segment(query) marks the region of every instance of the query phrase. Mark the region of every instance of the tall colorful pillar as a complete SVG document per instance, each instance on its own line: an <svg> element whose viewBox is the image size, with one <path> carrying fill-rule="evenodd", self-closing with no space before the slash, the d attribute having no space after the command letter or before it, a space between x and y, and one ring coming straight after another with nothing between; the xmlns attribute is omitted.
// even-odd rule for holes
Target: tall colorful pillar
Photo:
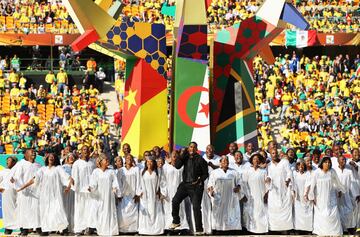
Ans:
<svg viewBox="0 0 360 237"><path fill-rule="evenodd" d="M270 64L274 58L269 47L270 42L286 28L286 23L290 23L302 29L306 29L310 26L297 10L291 4L284 0L266 0L257 12L255 16L247 19L236 25L230 27L217 33L215 37L214 50L213 88L211 97L212 131L213 142L218 152L223 153L227 152L228 144L232 142L236 142L241 149L246 143L251 142L257 147L257 128L255 104L254 91L254 83L252 67L252 61L255 56L260 55Z"/></svg>
<svg viewBox="0 0 360 237"><path fill-rule="evenodd" d="M174 91L173 122L173 144L175 148L187 146L189 142L194 141L198 143L198 147L200 151L205 151L206 147L210 142L209 79L208 56L206 5L204 0L195 1L193 0L178 0L176 3L176 14L174 32L176 39L174 46L174 70L173 87Z"/></svg>

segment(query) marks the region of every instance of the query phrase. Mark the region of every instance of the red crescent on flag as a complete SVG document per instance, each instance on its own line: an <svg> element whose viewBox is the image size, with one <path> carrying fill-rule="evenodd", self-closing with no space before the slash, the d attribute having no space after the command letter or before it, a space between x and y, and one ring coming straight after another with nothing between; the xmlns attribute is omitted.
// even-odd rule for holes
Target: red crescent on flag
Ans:
<svg viewBox="0 0 360 237"><path fill-rule="evenodd" d="M190 127L199 128L205 127L209 125L210 124L201 125L203 124L198 124L191 120L188 115L186 110L188 102L191 96L196 93L201 92L208 92L210 91L206 88L201 86L195 86L187 89L180 95L178 102L178 112L179 116L184 123Z"/></svg>

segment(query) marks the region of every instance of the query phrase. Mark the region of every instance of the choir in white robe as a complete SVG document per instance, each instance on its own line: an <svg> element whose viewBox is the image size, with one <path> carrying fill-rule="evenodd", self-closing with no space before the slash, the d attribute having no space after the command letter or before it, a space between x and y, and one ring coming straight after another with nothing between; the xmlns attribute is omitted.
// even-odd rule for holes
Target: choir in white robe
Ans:
<svg viewBox="0 0 360 237"><path fill-rule="evenodd" d="M314 212L313 233L319 235L342 235L343 231L341 223L338 209L337 198L337 194L339 191L343 192L345 191L335 171L332 169L325 173L322 169L317 169L314 173L311 184L309 194L309 200L316 200L316 204L314 207Z"/></svg>
<svg viewBox="0 0 360 237"><path fill-rule="evenodd" d="M69 232L73 232L74 230L74 210L75 194L73 190L71 189L68 193L63 195L64 205L65 210L69 224L68 229ZM66 164L62 166L66 173L71 176L72 165Z"/></svg>
<svg viewBox="0 0 360 237"><path fill-rule="evenodd" d="M18 228L17 222L16 219L16 201L17 195L16 190L14 184L10 182L11 176L10 178L11 170L9 169L5 169L0 172L0 188L4 189L4 190L1 195L2 195L2 207L3 223L3 227L6 229L14 230Z"/></svg>
<svg viewBox="0 0 360 237"><path fill-rule="evenodd" d="M166 182L167 196L164 202L165 224L165 229L169 229L172 223L172 200L176 193L178 187L182 180L183 166L181 169L177 169L173 166L169 164L165 163L163 167L163 174ZM189 226L186 218L185 207L185 202L181 202L179 212L181 226L177 228L182 230L185 229L189 229Z"/></svg>
<svg viewBox="0 0 360 237"><path fill-rule="evenodd" d="M343 229L355 228L357 223L356 222L353 218L353 214L354 210L356 207L356 197L359 196L359 192L357 182L354 178L353 173L349 168L344 168L342 171L338 166L335 170L338 176L341 183L345 189L345 193L339 198L338 199L338 204L340 217Z"/></svg>
<svg viewBox="0 0 360 237"><path fill-rule="evenodd" d="M285 180L292 180L292 173L290 169L289 162L287 159L281 159L279 163L275 164L273 161L269 163L268 168L268 175L271 179L271 182L268 197L268 208L269 226L269 230L276 231L282 231L289 230L293 229L292 204L291 182L287 188Z"/></svg>
<svg viewBox="0 0 360 237"><path fill-rule="evenodd" d="M294 226L295 230L308 231L313 231L313 203L309 201L304 199L304 195L311 182L311 173L309 172L302 173L294 171L294 191L295 195L294 206Z"/></svg>
<svg viewBox="0 0 360 237"><path fill-rule="evenodd" d="M83 160L79 159L74 162L72 169L72 175L71 175L74 180L75 201L74 208L74 232L77 233L81 232L88 227L95 227L91 217L93 213L92 214L93 206L93 201L88 190L91 174L95 167L93 162Z"/></svg>
<svg viewBox="0 0 360 237"><path fill-rule="evenodd" d="M207 234L211 234L212 232L212 213L211 200L205 189L203 193L201 208L202 208L202 219L204 232ZM207 163L210 162L216 166L220 166L220 157L216 155L211 159L206 158L208 157L204 153L203 157ZM209 176L214 169L212 167L208 166L208 168ZM207 187L208 182L207 178L204 183L204 187Z"/></svg>
<svg viewBox="0 0 360 237"><path fill-rule="evenodd" d="M115 200L115 196L121 196L119 192L120 192L117 177L113 169L107 169L104 171L98 168L93 171L90 180L90 188L94 198L96 202L95 213L97 218L95 223L97 234L101 236L105 236L118 235L119 231L118 225L117 212Z"/></svg>
<svg viewBox="0 0 360 237"><path fill-rule="evenodd" d="M142 196L140 200L139 215L139 226L138 230L139 234L146 235L159 235L163 234L165 225L163 205L157 194L158 190L160 190L160 187L165 187L166 186L154 170L151 174L147 170L141 177L141 188ZM161 190L162 194L166 196L165 190Z"/></svg>
<svg viewBox="0 0 360 237"><path fill-rule="evenodd" d="M134 198L137 194L138 197L141 193L140 186L140 172L138 167L132 167L128 170L126 167L122 167L118 172L118 177L122 198L121 202L119 202L117 207L119 231L123 233L133 233L138 231L138 216L139 218L138 209L138 204L134 202Z"/></svg>
<svg viewBox="0 0 360 237"><path fill-rule="evenodd" d="M244 216L247 217L245 221L245 226L247 230L253 233L268 233L268 215L267 206L264 202L264 197L267 191L265 180L267 176L267 173L265 169L255 169L251 166L243 173L242 177L243 187L243 191L248 201L244 203Z"/></svg>
<svg viewBox="0 0 360 237"><path fill-rule="evenodd" d="M38 189L37 185L33 185L18 193L17 198L16 216L17 220L18 226L27 229L33 229L40 228L40 221L39 196ZM25 185L28 181L32 179L40 168L40 164L36 163L32 163L23 159L22 159L12 168L10 177L12 177L15 181L15 188L18 189Z"/></svg>
<svg viewBox="0 0 360 237"><path fill-rule="evenodd" d="M68 186L70 181L70 176L65 172L61 166L55 167L43 167L36 173L35 178L35 183L39 184L40 202L40 214L41 228L43 232L60 231L65 230L68 226L68 222L66 213L64 207L63 202L63 198L64 186Z"/></svg>
<svg viewBox="0 0 360 237"><path fill-rule="evenodd" d="M211 172L208 183L207 188L213 187L214 193L214 197L211 198L212 202L212 229L223 231L234 230L241 230L241 215L239 199L241 194L240 193L235 193L233 189L240 184L239 174L234 169L229 169L225 172L223 169L219 168Z"/></svg>

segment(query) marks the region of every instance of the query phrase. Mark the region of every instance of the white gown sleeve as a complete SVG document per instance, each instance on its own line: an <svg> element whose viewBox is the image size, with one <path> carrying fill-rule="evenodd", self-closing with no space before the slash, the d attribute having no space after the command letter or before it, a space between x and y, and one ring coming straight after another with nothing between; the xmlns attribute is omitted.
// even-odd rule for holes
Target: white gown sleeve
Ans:
<svg viewBox="0 0 360 237"><path fill-rule="evenodd" d="M122 178L123 180L123 174L121 169L119 170L115 173L115 174L118 184L119 190L117 194L117 195L119 198L123 196L123 183Z"/></svg>
<svg viewBox="0 0 360 237"><path fill-rule="evenodd" d="M164 174L162 174L162 176L161 174L159 178L160 180L160 184L159 182L160 187L160 191L163 196L167 197L168 195L167 187L166 178Z"/></svg>
<svg viewBox="0 0 360 237"><path fill-rule="evenodd" d="M343 193L347 192L346 191L345 187L342 184L339 179L337 174L336 174L335 170L331 169L331 178L334 185L338 192L339 191Z"/></svg>
<svg viewBox="0 0 360 237"><path fill-rule="evenodd" d="M350 186L351 184L350 190L351 194L354 199L358 196L360 195L360 190L359 183L354 176L352 172L351 173L351 182Z"/></svg>
<svg viewBox="0 0 360 237"><path fill-rule="evenodd" d="M115 172L113 172L111 173L112 185L112 189L117 191L115 193L115 194L117 197L121 197L122 195L118 181L118 180L117 176Z"/></svg>
<svg viewBox="0 0 360 237"><path fill-rule="evenodd" d="M60 165L57 169L59 173L62 185L64 186L68 186L69 185L70 177Z"/></svg>
<svg viewBox="0 0 360 237"><path fill-rule="evenodd" d="M235 172L235 184L234 182L235 187L240 186L240 190L239 193L235 194L237 195L239 200L241 200L245 195L244 191L243 190L243 185L244 187L242 180L242 174L241 174L237 172Z"/></svg>
<svg viewBox="0 0 360 237"><path fill-rule="evenodd" d="M311 179L308 195L308 199L313 201L314 200L315 200L316 193L316 189L317 177L318 175L316 171L313 176L312 175Z"/></svg>
<svg viewBox="0 0 360 237"><path fill-rule="evenodd" d="M80 190L79 183L79 170L76 162L75 162L72 168L71 173L71 177L72 177L74 181L73 190L76 191L80 191L79 188Z"/></svg>
<svg viewBox="0 0 360 237"><path fill-rule="evenodd" d="M91 192L96 191L98 187L98 183L97 170L94 170L91 175L90 177L90 181L89 186L91 190Z"/></svg>
<svg viewBox="0 0 360 237"><path fill-rule="evenodd" d="M22 162L20 161L16 163L16 164L11 170L9 177L10 179L13 178L15 180L14 185L15 189L18 189L21 188L24 184L20 182L22 181L19 179L21 179L20 174L21 176ZM9 181L10 183L10 180Z"/></svg>
<svg viewBox="0 0 360 237"><path fill-rule="evenodd" d="M209 189L211 187L215 189L215 184L216 178L215 176L216 172L214 171L215 172L211 172L209 177L207 187L204 188Z"/></svg>
<svg viewBox="0 0 360 237"><path fill-rule="evenodd" d="M136 169L136 186L135 191L136 189L136 195L139 196L141 195L142 191L141 185L141 181L142 177L141 176L140 171L137 167Z"/></svg>
<svg viewBox="0 0 360 237"><path fill-rule="evenodd" d="M44 172L42 168L40 169L35 173L34 177L33 177L35 182L33 183L36 185L40 184L42 180L43 176L43 172ZM30 181L31 180L28 180L24 182L26 182L26 183Z"/></svg>
<svg viewBox="0 0 360 237"><path fill-rule="evenodd" d="M273 180L271 174L271 166L270 163L267 167L266 171L267 175L266 174L265 180L268 178L270 178L270 183L266 183L266 187L267 191L272 190L273 186Z"/></svg>

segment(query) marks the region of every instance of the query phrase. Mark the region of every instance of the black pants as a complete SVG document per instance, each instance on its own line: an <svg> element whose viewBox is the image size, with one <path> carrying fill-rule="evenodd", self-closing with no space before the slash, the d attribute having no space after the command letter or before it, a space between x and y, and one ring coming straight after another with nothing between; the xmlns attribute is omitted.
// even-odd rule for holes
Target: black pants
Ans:
<svg viewBox="0 0 360 237"><path fill-rule="evenodd" d="M175 195L172 200L172 209L173 223L178 224L180 223L179 210L181 202L187 197L189 196L193 206L193 210L194 214L196 229L197 232L202 232L203 230L202 222L201 203L204 189L203 184L191 185L193 184L181 182L179 186Z"/></svg>
<svg viewBox="0 0 360 237"><path fill-rule="evenodd" d="M104 81L99 79L97 79L96 84L97 90L98 88L99 93L103 93Z"/></svg>

